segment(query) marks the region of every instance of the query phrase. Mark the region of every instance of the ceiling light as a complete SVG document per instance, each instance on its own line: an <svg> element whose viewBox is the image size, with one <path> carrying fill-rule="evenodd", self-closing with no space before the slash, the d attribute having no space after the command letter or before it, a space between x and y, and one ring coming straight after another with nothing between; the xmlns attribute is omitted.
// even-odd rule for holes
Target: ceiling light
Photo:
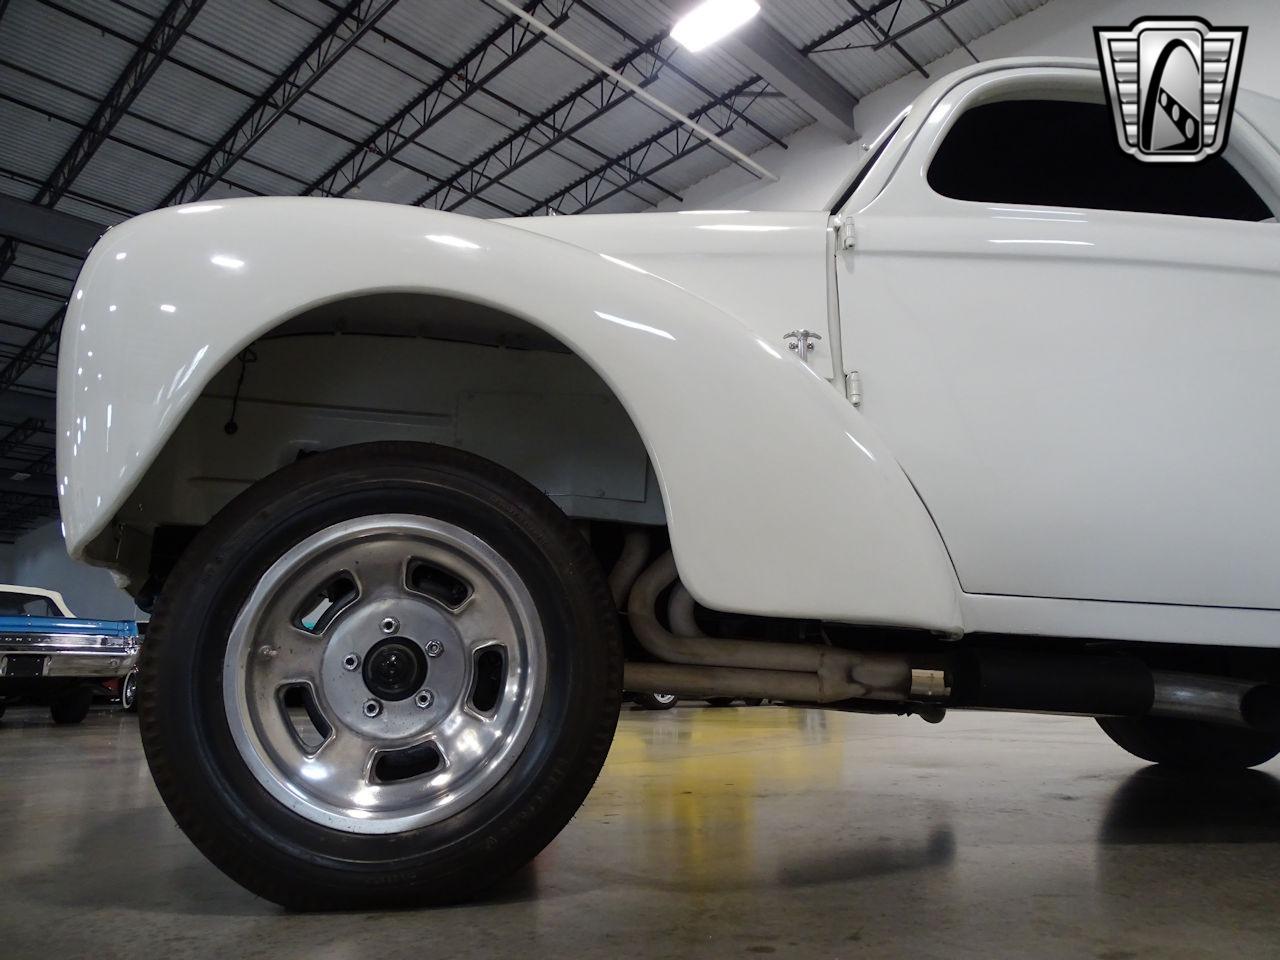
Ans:
<svg viewBox="0 0 1280 960"><path fill-rule="evenodd" d="M671 38L692 52L699 52L744 25L760 11L759 3L754 0L703 0L675 24L670 34Z"/></svg>

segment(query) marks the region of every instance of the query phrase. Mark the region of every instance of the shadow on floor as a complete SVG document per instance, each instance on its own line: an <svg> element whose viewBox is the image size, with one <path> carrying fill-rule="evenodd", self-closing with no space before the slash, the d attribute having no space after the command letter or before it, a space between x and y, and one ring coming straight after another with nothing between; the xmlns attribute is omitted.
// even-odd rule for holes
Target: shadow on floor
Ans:
<svg viewBox="0 0 1280 960"><path fill-rule="evenodd" d="M956 843L953 832L949 826L935 828L924 843L913 845L900 843L863 846L818 858L808 857L799 863L784 865L777 876L783 886L798 887L836 883L852 883L889 875L936 868L950 863L955 859Z"/></svg>
<svg viewBox="0 0 1280 960"><path fill-rule="evenodd" d="M179 830L162 808L144 808L97 816L78 833L66 858L59 855L56 863L23 874L19 885L26 897L79 910L122 909L182 916L256 917L281 913L278 907L247 892L209 863ZM466 905L479 907L539 900L536 860L495 885L484 895Z"/></svg>
<svg viewBox="0 0 1280 960"><path fill-rule="evenodd" d="M1151 765L1129 776L1116 790L1109 801L1099 833L1100 844L1155 843L1280 843L1280 779L1255 770L1196 775Z"/></svg>

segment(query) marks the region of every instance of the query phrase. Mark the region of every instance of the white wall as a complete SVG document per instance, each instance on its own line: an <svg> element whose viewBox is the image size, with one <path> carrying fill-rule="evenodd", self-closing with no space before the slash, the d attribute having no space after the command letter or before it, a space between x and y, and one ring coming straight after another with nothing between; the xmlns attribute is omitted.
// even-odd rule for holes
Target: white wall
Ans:
<svg viewBox="0 0 1280 960"><path fill-rule="evenodd" d="M60 590L75 616L100 619L147 619L136 608L130 596L117 588L110 573L103 569L73 562L67 554L59 524L55 521L37 528L18 540L16 544L0 546L0 582L43 587Z"/></svg>
<svg viewBox="0 0 1280 960"><path fill-rule="evenodd" d="M1096 58L1093 26L1126 26L1139 16L1196 14L1219 26L1247 26L1249 30L1242 68L1242 86L1280 98L1280 4L1274 0L1230 0L1163 2L1148 0L1050 0L1046 4L968 44L980 60L1031 55ZM720 208L771 210L822 210L863 156L861 143L848 144L815 123L794 134L785 150L774 145L755 154L754 158L781 178L777 183L759 181L735 165L710 176L684 192L685 202L665 201L660 210ZM932 81L913 73L866 96L855 109L855 122L867 142L873 138ZM974 61L961 49L926 66L934 80Z"/></svg>

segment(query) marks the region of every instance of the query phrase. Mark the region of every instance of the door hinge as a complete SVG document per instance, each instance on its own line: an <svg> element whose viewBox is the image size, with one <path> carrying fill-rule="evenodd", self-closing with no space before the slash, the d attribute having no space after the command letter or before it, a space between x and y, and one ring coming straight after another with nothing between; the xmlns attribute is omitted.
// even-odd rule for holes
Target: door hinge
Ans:
<svg viewBox="0 0 1280 960"><path fill-rule="evenodd" d="M852 218L846 217L840 219L837 229L837 250L849 250L854 248L856 243L856 237Z"/></svg>
<svg viewBox="0 0 1280 960"><path fill-rule="evenodd" d="M855 406L859 406L862 400L862 385L859 371L855 370L847 373L845 377L846 396L851 404Z"/></svg>

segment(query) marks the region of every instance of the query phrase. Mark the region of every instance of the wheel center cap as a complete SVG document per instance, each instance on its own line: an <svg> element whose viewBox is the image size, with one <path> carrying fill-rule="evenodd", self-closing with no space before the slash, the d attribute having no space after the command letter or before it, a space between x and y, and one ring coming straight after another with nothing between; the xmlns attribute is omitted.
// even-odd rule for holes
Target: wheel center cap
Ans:
<svg viewBox="0 0 1280 960"><path fill-rule="evenodd" d="M398 636L384 639L372 647L364 659L363 677L365 684L372 695L386 701L397 701L405 699L417 691L425 681L428 669L426 656L417 642Z"/></svg>

